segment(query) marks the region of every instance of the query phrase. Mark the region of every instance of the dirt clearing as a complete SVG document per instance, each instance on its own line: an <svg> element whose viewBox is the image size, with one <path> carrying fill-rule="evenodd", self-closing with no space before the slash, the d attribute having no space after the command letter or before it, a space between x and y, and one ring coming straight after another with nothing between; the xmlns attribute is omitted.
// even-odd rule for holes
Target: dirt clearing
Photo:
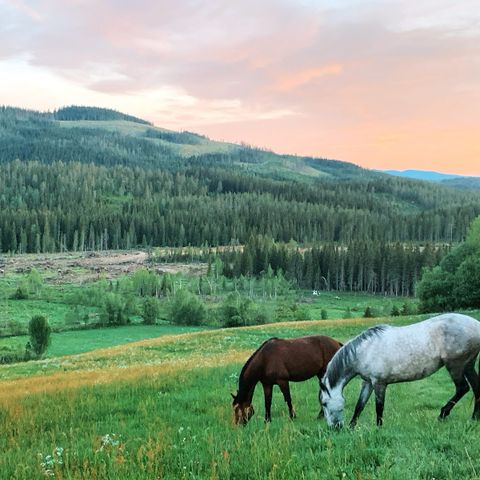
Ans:
<svg viewBox="0 0 480 480"><path fill-rule="evenodd" d="M131 273L142 267L151 269L159 273L183 273L189 275L200 275L206 273L208 265L201 263L188 264L184 263L164 263L150 264L147 251L135 250L137 251L110 251L88 252L77 252L41 254L4 255L0 257L0 273L5 275L15 273L28 273L33 268L43 273L54 274L49 276L48 281L54 283L66 283L92 281L102 278L112 279L125 274Z"/></svg>

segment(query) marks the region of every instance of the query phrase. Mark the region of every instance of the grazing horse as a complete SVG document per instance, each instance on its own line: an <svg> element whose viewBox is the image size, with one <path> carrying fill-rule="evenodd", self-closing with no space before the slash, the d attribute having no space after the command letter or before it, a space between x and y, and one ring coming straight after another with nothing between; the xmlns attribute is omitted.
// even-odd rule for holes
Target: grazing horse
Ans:
<svg viewBox="0 0 480 480"><path fill-rule="evenodd" d="M401 327L381 325L368 329L341 348L331 361L321 382L321 401L328 426L342 426L344 405L343 389L351 379L358 375L363 379L360 395L350 425L354 426L372 392L375 391L377 424L382 425L385 393L387 384L421 379L429 376L445 365L456 387L456 391L452 398L441 408L439 419L446 418L456 403L472 388L475 399L473 418L477 420L480 416L480 388L479 379L474 367L475 361L480 350L480 322L469 316L453 313L440 315L418 323Z"/></svg>
<svg viewBox="0 0 480 480"><path fill-rule="evenodd" d="M233 397L234 420L235 424L246 424L254 413L252 402L254 391L258 382L262 383L265 401L265 421L271 421L272 390L274 385L279 385L289 409L290 418L295 417L290 394L289 381L304 381L315 376L321 379L325 372L327 364L342 344L329 337L323 336L307 336L294 339L286 339L272 338L263 343L251 356L244 365L240 373L238 391Z"/></svg>

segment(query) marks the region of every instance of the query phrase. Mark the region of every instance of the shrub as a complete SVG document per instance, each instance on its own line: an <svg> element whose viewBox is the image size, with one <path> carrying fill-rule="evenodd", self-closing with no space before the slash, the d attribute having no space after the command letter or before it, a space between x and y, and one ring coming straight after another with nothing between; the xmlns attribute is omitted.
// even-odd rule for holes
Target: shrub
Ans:
<svg viewBox="0 0 480 480"><path fill-rule="evenodd" d="M252 301L245 297L232 293L224 300L219 309L220 323L226 327L233 327L246 326L251 324L251 313Z"/></svg>
<svg viewBox="0 0 480 480"><path fill-rule="evenodd" d="M321 319L324 320L328 319L328 313L326 309L322 309L321 312Z"/></svg>
<svg viewBox="0 0 480 480"><path fill-rule="evenodd" d="M400 315L405 316L407 316L413 313L411 305L409 303L405 302L402 306L400 311Z"/></svg>
<svg viewBox="0 0 480 480"><path fill-rule="evenodd" d="M17 287L16 291L12 294L10 298L16 300L21 300L28 299L28 289L23 285Z"/></svg>
<svg viewBox="0 0 480 480"><path fill-rule="evenodd" d="M24 335L28 332L26 332L26 328L22 323L17 320L15 320L11 319L6 322L4 329L4 334L8 335L17 336Z"/></svg>
<svg viewBox="0 0 480 480"><path fill-rule="evenodd" d="M257 305L249 311L249 325L259 325L266 324L271 322L271 315L269 311L265 307Z"/></svg>
<svg viewBox="0 0 480 480"><path fill-rule="evenodd" d="M294 316L295 316L294 320L311 320L312 318L311 312L309 308L306 306L297 306Z"/></svg>
<svg viewBox="0 0 480 480"><path fill-rule="evenodd" d="M392 308L390 315L393 316L400 316L400 311L396 305L395 304Z"/></svg>
<svg viewBox="0 0 480 480"><path fill-rule="evenodd" d="M298 311L298 307L296 303L290 304L285 301L283 302L279 302L275 310L275 318L278 322L295 320L297 311Z"/></svg>
<svg viewBox="0 0 480 480"><path fill-rule="evenodd" d="M375 316L373 310L370 306L367 306L364 312L363 317L366 318L374 318Z"/></svg>
<svg viewBox="0 0 480 480"><path fill-rule="evenodd" d="M29 292L34 294L38 294L43 285L43 279L39 272L34 268L33 267L27 277L27 283Z"/></svg>
<svg viewBox="0 0 480 480"><path fill-rule="evenodd" d="M158 300L154 297L147 297L144 302L143 305L142 317L145 324L149 325L153 325L155 324L159 314L160 308Z"/></svg>
<svg viewBox="0 0 480 480"><path fill-rule="evenodd" d="M8 364L15 363L23 361L25 357L24 356L22 352L12 351L8 351L0 350L0 364Z"/></svg>
<svg viewBox="0 0 480 480"><path fill-rule="evenodd" d="M78 305L76 305L69 309L65 315L64 320L65 325L70 326L75 326L83 323L84 315L80 310Z"/></svg>
<svg viewBox="0 0 480 480"><path fill-rule="evenodd" d="M25 349L30 357L30 352L39 357L45 353L50 343L50 337L51 329L45 316L37 315L32 317L29 323L29 332L30 338Z"/></svg>
<svg viewBox="0 0 480 480"><path fill-rule="evenodd" d="M144 297L145 296L154 296L158 294L160 287L160 279L155 273L148 270L144 268L139 268L141 269L136 270L131 279L133 289L137 295Z"/></svg>
<svg viewBox="0 0 480 480"><path fill-rule="evenodd" d="M169 305L168 320L172 323L179 325L200 325L204 323L207 315L206 308L203 302L196 296L184 289L177 291Z"/></svg>
<svg viewBox="0 0 480 480"><path fill-rule="evenodd" d="M100 317L104 325L126 325L129 321L128 312L129 314L129 306L128 302L124 300L122 296L114 293L108 293L105 297L100 314Z"/></svg>

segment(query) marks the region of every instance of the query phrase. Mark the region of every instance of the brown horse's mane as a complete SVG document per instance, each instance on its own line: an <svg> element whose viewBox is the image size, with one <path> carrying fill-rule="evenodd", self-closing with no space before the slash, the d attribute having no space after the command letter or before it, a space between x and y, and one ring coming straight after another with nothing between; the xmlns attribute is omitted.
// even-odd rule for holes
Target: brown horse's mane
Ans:
<svg viewBox="0 0 480 480"><path fill-rule="evenodd" d="M244 375L248 367L252 361L256 356L261 349L268 343L273 340L279 339L276 337L272 337L261 344L257 350L250 356L244 365L241 371L239 378L239 383L237 395L237 400L241 402L242 401L246 400L247 394L248 396L248 391L244 381Z"/></svg>

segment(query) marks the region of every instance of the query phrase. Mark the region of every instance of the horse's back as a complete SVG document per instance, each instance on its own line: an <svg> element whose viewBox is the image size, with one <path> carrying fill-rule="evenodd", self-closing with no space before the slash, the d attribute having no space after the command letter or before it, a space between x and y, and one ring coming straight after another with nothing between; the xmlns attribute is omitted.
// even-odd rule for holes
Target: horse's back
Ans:
<svg viewBox="0 0 480 480"><path fill-rule="evenodd" d="M369 372L372 376L392 382L397 381L413 380L427 376L431 374L443 365L453 362L462 362L477 355L480 348L480 323L471 317L459 314L444 314L413 324L400 327L387 327L382 334L372 338L359 346L359 354L358 361L360 370Z"/></svg>
<svg viewBox="0 0 480 480"><path fill-rule="evenodd" d="M413 334L418 342L424 341L430 343L433 341L437 343L439 347L445 350L450 350L461 349L474 344L480 346L480 322L473 318L467 315L455 313L446 313L431 318L418 323L401 328L407 332Z"/></svg>
<svg viewBox="0 0 480 480"><path fill-rule="evenodd" d="M277 377L294 381L302 381L322 373L333 356L340 347L340 343L332 338L324 336L307 336L293 339L286 339L274 338L267 342L262 349L261 354L261 359L263 363L265 376L270 378Z"/></svg>

